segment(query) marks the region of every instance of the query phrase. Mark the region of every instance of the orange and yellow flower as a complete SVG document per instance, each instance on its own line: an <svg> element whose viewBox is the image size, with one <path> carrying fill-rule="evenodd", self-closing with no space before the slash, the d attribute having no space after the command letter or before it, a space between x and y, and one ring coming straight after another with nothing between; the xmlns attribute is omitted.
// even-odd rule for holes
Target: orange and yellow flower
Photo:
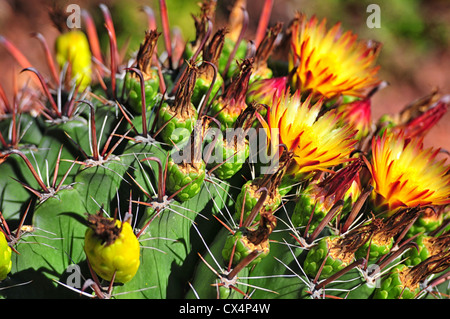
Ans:
<svg viewBox="0 0 450 319"><path fill-rule="evenodd" d="M448 173L450 166L445 165L445 159L437 161L436 157L440 150L431 148L424 149L422 139L405 139L402 133L390 134L385 133L380 137L375 137L372 141L372 156L371 161L367 163L372 176L372 183L375 192L374 205L380 210L392 211L400 207L413 207L419 205L444 205L450 203L450 177Z"/></svg>
<svg viewBox="0 0 450 319"><path fill-rule="evenodd" d="M331 110L321 115L323 100L311 104L311 95L302 102L300 90L290 95L287 90L274 97L272 104L268 106L267 123L262 123L269 133L271 145L284 144L286 148L294 153L294 162L290 167L287 174L292 174L298 178L303 177L312 172L321 171L327 171L334 166L347 162L356 142L354 138L355 132L350 125L342 124L339 113L335 110Z"/></svg>
<svg viewBox="0 0 450 319"><path fill-rule="evenodd" d="M291 47L289 59L289 69L293 71L292 84L303 92L310 92L317 96L323 96L327 99L332 99L341 95L346 95L362 97L367 88L374 86L380 82L377 77L378 67L375 63L381 45L373 41L366 42L357 40L357 35L350 31L342 32L340 22L327 31L325 18L321 22L314 16L307 21L305 15L298 13L291 25Z"/></svg>

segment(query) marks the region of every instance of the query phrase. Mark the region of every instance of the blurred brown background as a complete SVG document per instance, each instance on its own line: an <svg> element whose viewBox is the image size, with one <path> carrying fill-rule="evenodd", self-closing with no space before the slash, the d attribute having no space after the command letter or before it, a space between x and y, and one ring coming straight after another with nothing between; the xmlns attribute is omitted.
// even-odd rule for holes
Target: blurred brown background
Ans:
<svg viewBox="0 0 450 319"><path fill-rule="evenodd" d="M373 112L375 119L385 113L397 112L410 102L427 94L434 88L439 88L442 94L450 94L450 1L446 0L421 1L417 0L384 0L380 1L336 0L274 0L270 24L281 20L286 26L296 11L302 11L309 15L315 14L320 18L327 18L329 27L341 20L344 29L358 33L360 38L377 40L383 43L383 48L378 61L381 66L380 77L391 84L375 95L373 103ZM104 32L102 16L97 4L104 3L110 8L115 24L119 45L125 42L128 35L133 34L130 39L130 49L137 49L143 33L146 28L146 18L140 7L145 4L152 8L159 17L159 0L108 0L100 1L78 0L58 1L0 0L0 33L11 41L23 52L33 65L44 73L47 72L44 55L38 41L30 36L31 32L41 32L51 46L58 33L49 20L48 15L48 7L54 4L66 7L69 4L78 4L91 13L98 24L98 32ZM191 39L194 33L193 22L190 13L198 13L197 0L167 0L171 25L178 25L185 39ZM10 93L13 76L20 82L27 80L28 74L17 75L20 69L4 48L0 46L0 55L1 85ZM425 138L425 145L450 149L450 113L447 113ZM250 38L256 27L265 0L248 0L248 10L251 23L247 34ZM381 28L369 28L366 24L366 19L371 14L366 11L368 4L378 4L380 8ZM225 21L232 1L218 0L217 22ZM106 46L106 38L101 36L102 43Z"/></svg>

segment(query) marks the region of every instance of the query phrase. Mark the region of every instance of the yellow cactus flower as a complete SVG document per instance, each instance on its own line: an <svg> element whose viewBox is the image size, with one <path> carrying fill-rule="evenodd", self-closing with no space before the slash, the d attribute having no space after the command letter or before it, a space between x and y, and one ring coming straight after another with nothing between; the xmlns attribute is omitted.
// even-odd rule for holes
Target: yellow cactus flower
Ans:
<svg viewBox="0 0 450 319"><path fill-rule="evenodd" d="M303 92L310 92L317 96L323 96L328 99L332 99L341 95L346 95L362 97L366 89L379 83L377 76L379 67L374 64L381 46L373 41L368 42L358 41L357 35L350 31L342 32L340 22L327 31L325 18L321 22L314 16L307 21L305 15L298 13L291 24L291 47L289 59L289 69L293 71L292 84Z"/></svg>
<svg viewBox="0 0 450 319"><path fill-rule="evenodd" d="M366 160L372 176L372 183L375 192L374 205L380 210L386 209L391 212L399 207L413 207L419 205L444 205L450 203L450 177L448 173L450 166L445 165L445 159L439 161L435 159L440 149L429 148L424 150L422 139L406 139L402 133L390 134L385 133L380 137L374 137L372 141L372 157L370 162Z"/></svg>
<svg viewBox="0 0 450 319"><path fill-rule="evenodd" d="M287 149L294 152L294 160L287 172L288 176L294 174L296 178L303 177L314 171L327 171L332 167L349 161L349 154L353 151L353 147L356 142L354 138L355 131L347 124L341 124L340 115L336 110L331 110L321 115L323 99L311 105L311 95L302 103L300 90L290 94L285 91L274 97L267 113L267 122L263 122L263 126L267 129L271 145L284 144Z"/></svg>

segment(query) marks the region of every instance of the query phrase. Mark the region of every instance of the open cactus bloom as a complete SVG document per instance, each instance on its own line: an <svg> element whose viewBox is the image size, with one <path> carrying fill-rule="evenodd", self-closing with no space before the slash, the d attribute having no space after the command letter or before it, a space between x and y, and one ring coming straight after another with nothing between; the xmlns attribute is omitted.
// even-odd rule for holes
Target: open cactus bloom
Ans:
<svg viewBox="0 0 450 319"><path fill-rule="evenodd" d="M295 12L291 21L273 21L270 17L275 0L263 0L261 13L254 10L257 1L234 0L225 17L226 0L200 0L198 14L183 10L191 1L155 1L159 16L149 6L142 6L134 20L121 16L133 9L110 11L105 4L98 5L105 23L96 22L85 9L80 12L82 27L68 30L65 10L52 12L52 21L59 31L52 45L41 35L34 34L45 54L23 53L9 40L0 34L0 43L22 70L0 89L0 298L111 298L192 299L351 298L355 299L449 297L450 175L446 148L425 148L426 135L446 116L450 102L448 93L435 90L406 105L400 112L375 118L377 100L372 96L386 86L376 61L382 46L376 41L361 41L355 32L342 30L340 23L328 28L325 20ZM177 28L168 21L184 23L183 14L193 18L190 25ZM128 28L115 28L113 15L130 24ZM134 24L142 13L148 20L144 28ZM45 66L44 71L30 63L41 57ZM194 38L183 34L191 26ZM18 226L11 232L7 224ZM249 19L258 16L257 24Z"/></svg>
<svg viewBox="0 0 450 319"><path fill-rule="evenodd" d="M419 205L446 205L450 203L450 175L448 174L449 166L445 164L445 159L438 161L436 157L440 151L432 148L424 149L422 139L405 139L403 134L389 134L385 133L380 137L373 137L371 160L368 164L372 177L372 184L374 188L374 205L379 212L385 210L391 212L400 207L413 207Z"/></svg>
<svg viewBox="0 0 450 319"><path fill-rule="evenodd" d="M326 18L319 22L318 18L314 16L309 19L303 14L297 14L290 27L291 33L291 48L289 61L290 69L293 73L291 81L293 86L316 97L322 96L329 100L344 95L361 97L365 95L365 91L380 82L377 76L379 66L374 65L381 46L377 43L358 41L357 36L350 31L342 32L340 23L327 30L326 25Z"/></svg>
<svg viewBox="0 0 450 319"><path fill-rule="evenodd" d="M267 113L267 120L263 124L267 131L270 139L268 144L272 147L283 144L286 148L294 153L294 160L286 174L297 180L304 178L318 171L328 171L333 167L348 162L350 153L354 150L355 141L354 136L356 132L350 125L340 125L340 114L335 110L331 110L320 116L323 107L322 100L312 104L311 95L303 102L301 98L301 92L297 90L292 94L284 91L274 97Z"/></svg>
<svg viewBox="0 0 450 319"><path fill-rule="evenodd" d="M261 79L253 80L249 85L247 96L247 102L259 101L257 102L259 103L268 105L272 104L273 96L280 92L285 91L287 86L288 80L288 76L284 76L280 77L276 77Z"/></svg>

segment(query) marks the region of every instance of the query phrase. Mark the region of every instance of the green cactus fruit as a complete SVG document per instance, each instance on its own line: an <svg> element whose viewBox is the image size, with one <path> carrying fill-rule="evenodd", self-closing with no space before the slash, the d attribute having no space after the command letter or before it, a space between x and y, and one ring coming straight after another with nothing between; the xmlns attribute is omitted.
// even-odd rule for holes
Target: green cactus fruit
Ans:
<svg viewBox="0 0 450 319"><path fill-rule="evenodd" d="M240 192L236 200L235 205L235 216L236 220L246 220L250 215L253 209L256 205L258 201L261 196L260 192L257 191L261 189L260 183L263 179L261 177L255 178L257 179L247 181L242 187ZM281 195L279 193L277 187L271 191L264 202L262 210L273 212L280 206L282 199ZM255 222L259 221L259 215L257 215L254 220ZM245 197L245 203L243 202Z"/></svg>
<svg viewBox="0 0 450 319"><path fill-rule="evenodd" d="M319 224L329 211L325 206L323 202L316 202L316 199L312 196L308 196L308 194L300 194L296 203L292 216L292 220L293 224L297 227L305 227L309 224L309 232L314 231Z"/></svg>
<svg viewBox="0 0 450 319"><path fill-rule="evenodd" d="M240 71L237 77L232 79L231 83L226 87L222 95L219 96L216 100L212 102L210 111L212 116L214 116L222 125L222 130L234 127L235 123L242 111L247 108L246 99L246 94L248 87L249 79L253 69L253 58L246 59L239 65Z"/></svg>
<svg viewBox="0 0 450 319"><path fill-rule="evenodd" d="M319 271L320 271L319 280L326 279L347 266L354 260L354 254L343 254L342 255L338 244L341 239L341 236L330 236L324 237L318 241L317 245L311 247L306 256L303 267L306 274L312 278L315 278ZM319 269L323 266L323 268Z"/></svg>
<svg viewBox="0 0 450 319"><path fill-rule="evenodd" d="M387 277L383 277L379 288L375 290L373 298L376 299L411 299L416 298L421 290L421 284L424 284L432 275L441 273L449 267L450 263L450 250L444 253L433 255L411 268L404 264L399 264L392 269Z"/></svg>
<svg viewBox="0 0 450 319"><path fill-rule="evenodd" d="M199 105L204 96L210 91L207 103L209 104L218 93L221 88L224 84L223 76L218 72L217 68L219 57L221 56L226 30L222 27L214 34L208 44L203 47L203 61L199 67L198 76L194 91L191 100L195 105Z"/></svg>
<svg viewBox="0 0 450 319"><path fill-rule="evenodd" d="M413 248L408 250L405 254L405 265L410 266L415 266L422 262L428 258L434 255L445 254L449 250L450 238L450 232L447 231L438 236L433 236L426 234L422 234L417 236L415 240L418 249Z"/></svg>
<svg viewBox="0 0 450 319"><path fill-rule="evenodd" d="M385 277L381 280L380 287L375 289L373 299L411 299L415 297L420 290L419 284L410 285L407 281L409 272L413 269L403 264L400 264L392 269L389 274L389 276Z"/></svg>
<svg viewBox="0 0 450 319"><path fill-rule="evenodd" d="M368 258L369 261L374 261L387 254L391 251L394 241L393 237L387 238L374 235L372 240L365 243L355 254L356 258L362 257L367 258L367 252L369 253Z"/></svg>
<svg viewBox="0 0 450 319"><path fill-rule="evenodd" d="M238 45L235 55L232 59L228 66L228 70L226 70L229 58L236 46L236 42L229 37L225 37L224 42L222 53L219 59L218 64L219 73L224 75L225 78L232 78L239 70L239 66L237 62L245 58L247 51L247 44L245 41L241 41Z"/></svg>
<svg viewBox="0 0 450 319"><path fill-rule="evenodd" d="M0 281L4 280L10 272L12 267L12 263L11 258L12 250L9 245L3 232L0 231Z"/></svg>
<svg viewBox="0 0 450 319"><path fill-rule="evenodd" d="M159 136L162 141L170 145L182 144L187 141L195 126L198 116L197 109L191 101L192 94L194 90L197 76L197 68L189 64L187 69L178 83L178 86L176 94L174 98L168 98L163 101L158 113L158 117L157 126L160 131Z"/></svg>
<svg viewBox="0 0 450 319"><path fill-rule="evenodd" d="M176 196L177 199L181 202L187 201L199 193L206 175L206 165L201 156L202 137L203 131L202 127L198 124L194 129L190 136L189 142L180 149L174 147L170 153L167 163L167 172L165 186L167 191Z"/></svg>
<svg viewBox="0 0 450 319"><path fill-rule="evenodd" d="M163 128L160 133L160 137L163 142L172 145L183 145L188 139L190 134L193 130L198 117L197 112L192 103L190 105L186 117L179 117L178 113L174 112L172 102L164 102L159 112L158 123L159 127Z"/></svg>
<svg viewBox="0 0 450 319"><path fill-rule="evenodd" d="M415 240L418 249L414 248L409 249L404 255L405 259L404 264L407 266L414 266L420 263L432 255L430 253L432 246L430 241L433 237L426 235L421 234Z"/></svg>
<svg viewBox="0 0 450 319"><path fill-rule="evenodd" d="M85 234L84 248L86 255L93 270L103 279L110 281L114 278L114 282L125 283L129 281L135 276L140 264L140 245L138 240L135 235L131 226L128 222L122 222L116 219L103 217L100 213L95 215L89 215L88 220L90 225Z"/></svg>
<svg viewBox="0 0 450 319"><path fill-rule="evenodd" d="M414 208L400 209L396 211L389 217L384 219L381 226L374 231L371 240L367 242L361 247L360 247L356 253L357 258L362 257L366 257L369 252L368 261L373 261L390 252L394 243L394 237L397 235L415 219L422 212L418 206Z"/></svg>
<svg viewBox="0 0 450 319"><path fill-rule="evenodd" d="M203 160L196 163L175 163L173 159L169 158L167 170L166 190L173 194L177 192L176 197L179 201L187 201L199 193L206 174L206 166ZM184 188L179 192L178 192L181 188Z"/></svg>
<svg viewBox="0 0 450 319"><path fill-rule="evenodd" d="M206 148L205 152L210 154L207 160L208 164L207 166L215 176L223 180L227 180L236 174L243 166L250 154L250 137L247 138L248 131L251 127L256 119L257 114L262 107L263 106L252 103L245 109L241 113L234 124L232 129L227 129L224 137L221 132L213 132L218 135L215 140L210 140L208 132L206 132L206 138L210 143Z"/></svg>
<svg viewBox="0 0 450 319"><path fill-rule="evenodd" d="M208 92L208 91L212 85L210 94L207 102L205 103L210 103L217 94L224 84L223 79L218 73L215 80L213 84L212 79L208 78L201 73L200 73L198 78L196 84L192 97L192 101L194 105L200 105L203 98Z"/></svg>
<svg viewBox="0 0 450 319"><path fill-rule="evenodd" d="M125 78L125 89L128 95L127 98L127 104L131 109L134 114L142 114L142 106L141 87L140 80L132 75L128 73ZM146 104L145 110L150 111L155 105L157 101L156 97L159 91L159 82L157 76L156 69L152 77L144 81L144 91Z"/></svg>
<svg viewBox="0 0 450 319"><path fill-rule="evenodd" d="M235 234L229 236L226 241L222 253L222 255L225 265L229 264L231 258L233 258L232 262L232 266L235 266L251 253L256 250L261 251L260 255L255 259L247 266L251 267L257 264L265 257L269 254L270 250L270 246L268 241L262 243L258 245L256 245L249 241L244 231L235 231Z"/></svg>
<svg viewBox="0 0 450 319"><path fill-rule="evenodd" d="M363 224L353 229L341 236L337 235L333 235L322 237L317 244L311 248L305 258L304 267L306 273L314 279L320 270L319 280L320 279L326 279L349 265L357 258L355 252L371 238L373 232L380 227L378 219L368 224Z"/></svg>
<svg viewBox="0 0 450 319"><path fill-rule="evenodd" d="M314 231L319 224L335 205L338 201L342 201L342 205L339 206L338 209L333 211L334 217L329 220L334 221L339 213L342 218L351 211L354 203L360 194L360 187L358 183L359 173L362 167L362 160L356 160L338 171L334 174L330 175L323 179L319 178L311 181L300 193L297 200L292 217L293 224L297 227L305 227L309 224L309 231Z"/></svg>
<svg viewBox="0 0 450 319"><path fill-rule="evenodd" d="M242 187L235 203L235 212L236 218L241 219L244 221L251 215L253 209L257 204L261 197L263 191L265 191L261 210L264 212L270 212L274 213L281 204L282 200L282 197L279 191L279 187L290 164L293 158L293 153L283 148L278 162L278 166L274 172L273 169L271 174L264 174L246 182ZM256 215L254 221L259 221L259 215Z"/></svg>
<svg viewBox="0 0 450 319"><path fill-rule="evenodd" d="M274 228L276 227L277 221L271 212L262 212L261 215L260 221L256 229L248 228L243 227L227 237L222 252L222 256L225 263L227 265L231 262L232 267L236 266L251 254L257 251L258 255L245 266L248 267L252 267L261 262L261 260L269 254L270 250L269 240L268 239Z"/></svg>
<svg viewBox="0 0 450 319"><path fill-rule="evenodd" d="M415 223L411 227L405 237L411 237L416 234L423 233L429 233L437 229L443 223L444 219L444 215L442 212L436 211L428 207L417 219Z"/></svg>
<svg viewBox="0 0 450 319"><path fill-rule="evenodd" d="M228 143L226 139L218 139L216 144L214 146L216 153L211 155L215 156L214 159L221 154L222 156L220 160L213 160L209 161L208 166L209 170L210 169L214 168L213 173L215 176L223 180L228 180L233 176L240 170L247 159L249 155L249 146L246 140L238 144L233 143Z"/></svg>
<svg viewBox="0 0 450 319"><path fill-rule="evenodd" d="M249 82L252 83L255 81L272 78L273 73L272 69L268 67L268 60L275 46L276 39L282 30L282 24L283 23L279 22L270 28L269 28L266 34L257 48L255 55L255 69L250 78Z"/></svg>
<svg viewBox="0 0 450 319"><path fill-rule="evenodd" d="M219 96L211 105L211 112L221 124L221 129L225 131L227 127L228 128L232 127L240 113L241 108L236 109L232 108L223 101L223 97ZM242 109L246 107L246 105L241 105Z"/></svg>
<svg viewBox="0 0 450 319"><path fill-rule="evenodd" d="M143 109L148 111L155 105L155 98L159 91L159 82L158 71L152 65L155 49L159 35L154 29L150 31L146 31L144 41L140 46L136 59L136 69L141 72L144 88L145 100L147 105L142 109L141 79L134 73L127 73L125 79L125 99L127 104L135 114L141 114Z"/></svg>

